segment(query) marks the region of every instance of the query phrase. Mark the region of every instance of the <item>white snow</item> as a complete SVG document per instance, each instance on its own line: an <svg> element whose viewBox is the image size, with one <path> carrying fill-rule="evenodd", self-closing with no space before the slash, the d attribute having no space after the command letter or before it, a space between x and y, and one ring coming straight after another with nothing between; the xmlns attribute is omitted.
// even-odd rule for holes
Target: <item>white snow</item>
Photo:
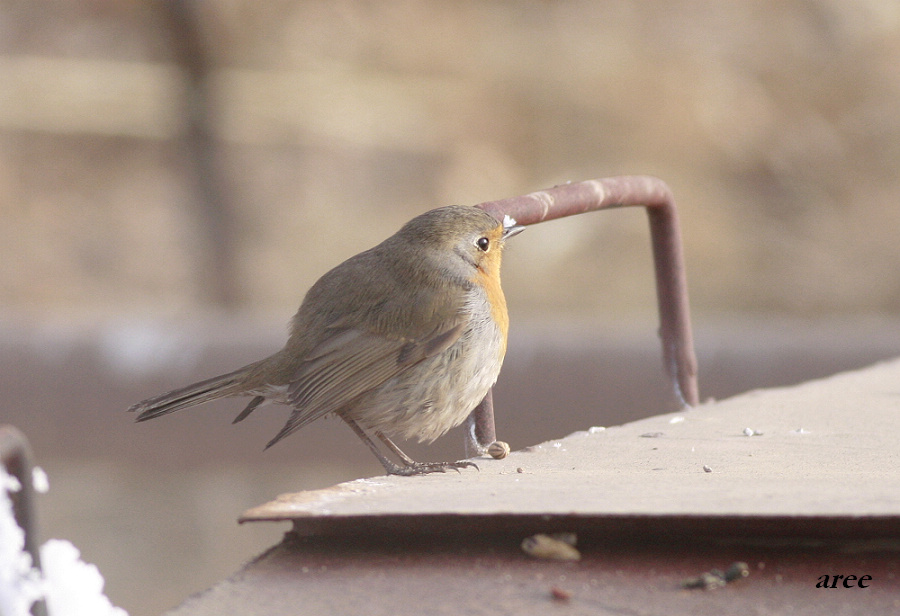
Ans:
<svg viewBox="0 0 900 616"><path fill-rule="evenodd" d="M0 613L4 616L30 616L30 608L36 600L46 599L49 616L128 616L126 611L113 605L103 593L104 580L96 566L82 562L77 548L68 541L54 539L46 542L40 549L43 574L33 567L31 555L24 551L25 535L16 523L9 494L22 489L19 481L0 467ZM46 474L41 469L35 469L34 478L37 491L48 486Z"/></svg>

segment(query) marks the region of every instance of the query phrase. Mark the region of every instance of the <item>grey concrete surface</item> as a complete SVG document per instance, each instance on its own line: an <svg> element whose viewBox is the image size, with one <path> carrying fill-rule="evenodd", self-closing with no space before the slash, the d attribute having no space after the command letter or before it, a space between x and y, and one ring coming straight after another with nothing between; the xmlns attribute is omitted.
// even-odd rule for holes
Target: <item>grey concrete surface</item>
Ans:
<svg viewBox="0 0 900 616"><path fill-rule="evenodd" d="M789 388L760 390L675 413L660 415L606 429L596 427L511 453L505 460L478 459L479 469L409 478L383 477L356 480L321 490L287 495L245 513L242 520L293 520L300 530L309 518L326 518L449 514L462 515L600 515L604 514L786 516L891 516L900 521L900 468L897 439L900 429L900 364L899 360Z"/></svg>
<svg viewBox="0 0 900 616"><path fill-rule="evenodd" d="M591 429L515 452L502 461L479 459L481 470L410 478L384 477L355 480L324 489L287 494L244 513L245 522L294 521L294 533L231 578L186 601L169 616L314 613L319 614L545 614L557 609L576 614L657 614L698 616L720 614L893 614L900 610L900 470L896 437L900 424L900 359L793 387L755 391L691 410L655 416L608 429ZM517 548L522 538L538 531L576 531L583 559L567 563L530 559ZM686 590L685 579L738 560L748 563L750 576L715 590ZM818 588L823 575L868 576L867 587Z"/></svg>

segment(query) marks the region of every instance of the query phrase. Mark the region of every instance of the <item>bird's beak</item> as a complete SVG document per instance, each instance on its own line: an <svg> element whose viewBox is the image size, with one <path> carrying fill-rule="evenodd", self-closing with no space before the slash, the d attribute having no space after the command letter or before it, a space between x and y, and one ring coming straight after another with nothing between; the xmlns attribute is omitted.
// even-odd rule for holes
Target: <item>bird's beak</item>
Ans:
<svg viewBox="0 0 900 616"><path fill-rule="evenodd" d="M502 239L505 240L518 234L525 230L525 226L519 225L517 224L516 220L508 215L504 215L502 223L503 227L503 234Z"/></svg>

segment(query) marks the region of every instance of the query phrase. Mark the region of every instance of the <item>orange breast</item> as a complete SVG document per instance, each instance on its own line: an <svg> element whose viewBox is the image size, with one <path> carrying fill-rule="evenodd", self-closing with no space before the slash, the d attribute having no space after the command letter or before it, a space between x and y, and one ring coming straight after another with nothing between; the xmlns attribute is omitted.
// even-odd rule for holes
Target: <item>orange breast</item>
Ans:
<svg viewBox="0 0 900 616"><path fill-rule="evenodd" d="M500 284L500 271L501 254L498 250L486 256L476 274L476 281L484 290L490 306L491 316L501 332L501 344L498 357L502 360L505 355L507 344L507 336L509 321L506 300Z"/></svg>

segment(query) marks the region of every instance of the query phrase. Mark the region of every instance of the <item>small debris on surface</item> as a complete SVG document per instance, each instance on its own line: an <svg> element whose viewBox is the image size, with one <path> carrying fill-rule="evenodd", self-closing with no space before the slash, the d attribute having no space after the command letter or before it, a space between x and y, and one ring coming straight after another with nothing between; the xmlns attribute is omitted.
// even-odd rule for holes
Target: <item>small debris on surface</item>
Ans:
<svg viewBox="0 0 900 616"><path fill-rule="evenodd" d="M588 433L590 434L594 434L605 431L606 429L605 427L601 426L593 426L588 429Z"/></svg>
<svg viewBox="0 0 900 616"><path fill-rule="evenodd" d="M674 416L676 417L672 417L669 421L670 424L675 424L680 423L685 421L685 418L682 416Z"/></svg>
<svg viewBox="0 0 900 616"><path fill-rule="evenodd" d="M495 441L488 446L487 452L493 459L504 459L510 452L510 447L508 443L501 441Z"/></svg>
<svg viewBox="0 0 900 616"><path fill-rule="evenodd" d="M569 601L572 595L570 591L561 588L557 586L553 586L550 590L551 598L557 601Z"/></svg>
<svg viewBox="0 0 900 616"><path fill-rule="evenodd" d="M725 580L730 583L736 580L741 579L750 575L750 569L746 562L738 561L731 564L725 572Z"/></svg>
<svg viewBox="0 0 900 616"><path fill-rule="evenodd" d="M664 436L664 432L647 432L649 433L644 433L640 435L640 437L645 438L658 438Z"/></svg>
<svg viewBox="0 0 900 616"><path fill-rule="evenodd" d="M702 469L703 467L704 472L709 473L713 472L711 467L710 467L707 465L703 465Z"/></svg>
<svg viewBox="0 0 900 616"><path fill-rule="evenodd" d="M549 534L550 537L556 540L561 541L573 547L577 545L577 534L573 532L558 532Z"/></svg>
<svg viewBox="0 0 900 616"><path fill-rule="evenodd" d="M801 435L808 434L811 432L801 427L791 431L792 434L796 434Z"/></svg>
<svg viewBox="0 0 900 616"><path fill-rule="evenodd" d="M716 570L703 573L695 577L688 578L681 583L682 588L691 589L711 590L725 586L724 576Z"/></svg>
<svg viewBox="0 0 900 616"><path fill-rule="evenodd" d="M522 551L535 558L551 560L570 561L580 560L581 555L575 546L578 537L573 533L559 533L551 535L541 533L525 538L521 544Z"/></svg>
<svg viewBox="0 0 900 616"><path fill-rule="evenodd" d="M762 433L750 428L744 428L742 432L744 436L761 436L764 434Z"/></svg>
<svg viewBox="0 0 900 616"><path fill-rule="evenodd" d="M694 577L687 578L681 582L681 587L687 589L692 589L713 590L724 586L729 583L743 578L749 576L750 572L749 566L744 562L737 561L733 563L723 572L717 569L713 569Z"/></svg>

